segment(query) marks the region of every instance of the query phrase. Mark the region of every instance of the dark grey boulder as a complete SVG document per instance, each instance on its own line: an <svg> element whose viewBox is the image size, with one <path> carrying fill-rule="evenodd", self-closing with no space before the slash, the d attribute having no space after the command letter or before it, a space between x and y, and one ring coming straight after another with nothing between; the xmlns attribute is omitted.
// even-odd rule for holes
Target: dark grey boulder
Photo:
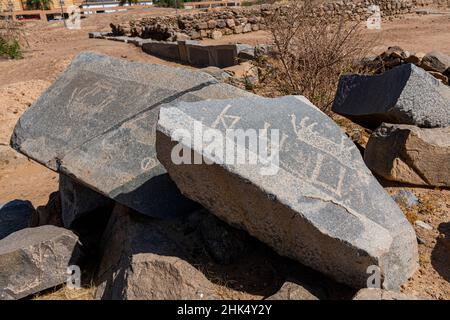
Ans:
<svg viewBox="0 0 450 320"><path fill-rule="evenodd" d="M63 224L66 228L70 228L74 221L89 213L107 208L112 208L114 204L113 200L85 186L73 179L62 174L59 177L59 194L61 205L61 216Z"/></svg>
<svg viewBox="0 0 450 320"><path fill-rule="evenodd" d="M422 69L412 64L406 64L394 68L381 75L370 76L364 75L344 75L340 79L332 110L348 118L357 123L369 128L376 128L383 122L415 125L421 127L444 127L450 125L450 88Z"/></svg>
<svg viewBox="0 0 450 320"><path fill-rule="evenodd" d="M83 53L76 57L67 69L51 86L19 119L11 139L11 145L17 150L51 169L59 172L101 194L140 212L151 216L157 214L161 217L175 216L194 209L197 205L183 197L157 159L154 146L156 125L160 104L176 101L196 101L213 98L218 99L251 95L243 91L219 82L210 75L185 69L131 62L93 53Z"/></svg>
<svg viewBox="0 0 450 320"><path fill-rule="evenodd" d="M294 259L339 281L355 287L365 287L368 277L367 270L370 265L380 266L386 288L397 288L411 276L418 266L418 256L415 232L399 208L366 167L357 148L334 122L303 97L290 97L274 99L254 97L229 100L171 104L161 108L158 124L156 145L158 157L182 192L225 221L241 228L273 248L280 254ZM229 128L246 130L253 129L268 133L272 129L279 130L279 140L272 145L280 145L278 166L274 158L260 158L256 164L249 163L221 162L206 140L195 143L184 141L180 130L192 137L201 130L209 130L223 146L231 142L231 147L246 152L249 159L248 142L223 137L223 133ZM189 156L192 149L209 163L190 164L171 158L181 147Z"/></svg>
<svg viewBox="0 0 450 320"><path fill-rule="evenodd" d="M77 236L69 230L53 226L42 226L40 227L23 229L8 236L0 241L0 300L4 300L19 299L52 287L62 284L68 279L67 268L72 265L76 265L81 255L81 247Z"/></svg>
<svg viewBox="0 0 450 320"><path fill-rule="evenodd" d="M35 210L33 206L30 201L18 200L14 200L4 204L0 204L0 240L4 238L12 233L28 227L31 221L31 219Z"/></svg>

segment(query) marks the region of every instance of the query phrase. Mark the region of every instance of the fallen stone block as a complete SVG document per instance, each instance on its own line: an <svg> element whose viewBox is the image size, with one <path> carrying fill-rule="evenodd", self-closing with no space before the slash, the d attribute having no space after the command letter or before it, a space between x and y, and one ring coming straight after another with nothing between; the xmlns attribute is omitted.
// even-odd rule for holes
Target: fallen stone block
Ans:
<svg viewBox="0 0 450 320"><path fill-rule="evenodd" d="M190 247L195 247L190 238L184 235L187 229L180 221L166 221L137 216L129 210L120 206L116 206L102 240L104 250L102 259L97 274L97 280L98 288L96 294L97 299L110 300L164 300L191 299L195 300L206 299L218 299L215 286L198 270L188 262Z"/></svg>
<svg viewBox="0 0 450 320"><path fill-rule="evenodd" d="M294 259L348 285L361 288L366 286L368 267L374 265L380 268L385 288L397 288L411 276L418 266L417 244L414 231L396 204L367 169L356 146L347 138L338 126L305 98L292 96L275 99L253 97L229 100L171 104L161 108L157 131L156 146L158 158L167 169L171 177L183 193L201 204L221 219L245 230L252 235L273 248L280 254ZM269 133L272 147L271 152L255 154L255 144L261 142L262 146L267 142ZM240 130L231 132L232 136L223 135L227 129ZM189 140L188 136L193 137L194 130L197 138ZM239 154L244 156L235 164ZM210 138L201 139L203 133ZM260 141L257 133L251 134L259 129Z"/></svg>
<svg viewBox="0 0 450 320"><path fill-rule="evenodd" d="M142 50L147 53L155 56L175 61L180 61L180 54L177 42L159 42L153 41L155 42L143 43L142 46Z"/></svg>
<svg viewBox="0 0 450 320"><path fill-rule="evenodd" d="M85 215L98 210L111 210L114 204L113 200L85 186L73 179L62 174L59 177L59 195L61 203L61 216L64 227L70 228L74 222L76 220Z"/></svg>
<svg viewBox="0 0 450 320"><path fill-rule="evenodd" d="M432 71L436 72L443 73L450 67L450 56L444 54L439 52L432 52L427 54L423 57L423 58L420 65L421 67L428 71Z"/></svg>
<svg viewBox="0 0 450 320"><path fill-rule="evenodd" d="M450 88L439 81L422 69L412 64L404 64L379 75L372 76L362 75L344 75L340 79L332 110L366 127L375 129L383 122L416 125L420 127L444 127L450 125Z"/></svg>
<svg viewBox="0 0 450 320"><path fill-rule="evenodd" d="M6 237L12 233L28 227L31 221L31 219L35 210L33 206L30 201L18 200L14 200L4 204L0 204L0 240Z"/></svg>
<svg viewBox="0 0 450 320"><path fill-rule="evenodd" d="M436 186L445 187L450 185L450 127L444 128L419 128L415 126L407 125L382 124L378 129L374 131L369 140L364 155L364 159L368 167L376 174L388 180L417 185Z"/></svg>
<svg viewBox="0 0 450 320"><path fill-rule="evenodd" d="M156 124L160 105L173 101L197 101L207 99L220 99L252 95L244 91L222 83L208 74L177 68L132 62L92 53L81 53L61 76L19 119L10 142L15 149L51 169L61 173L80 183L84 186L149 216L158 214L162 217L174 216L193 210L197 205L182 196L157 159L154 145Z"/></svg>
<svg viewBox="0 0 450 320"><path fill-rule="evenodd" d="M250 45L242 44L237 44L237 52L239 60L246 61L251 60L255 60L255 47Z"/></svg>
<svg viewBox="0 0 450 320"><path fill-rule="evenodd" d="M6 300L19 299L66 282L68 277L67 270L68 267L76 264L81 256L81 248L76 235L69 230L52 226L42 226L40 227L23 229L8 236L0 241L0 300Z"/></svg>
<svg viewBox="0 0 450 320"><path fill-rule="evenodd" d="M358 291L356 295L354 296L353 300L423 300L425 299L420 297L404 294L399 292L373 288L366 288Z"/></svg>

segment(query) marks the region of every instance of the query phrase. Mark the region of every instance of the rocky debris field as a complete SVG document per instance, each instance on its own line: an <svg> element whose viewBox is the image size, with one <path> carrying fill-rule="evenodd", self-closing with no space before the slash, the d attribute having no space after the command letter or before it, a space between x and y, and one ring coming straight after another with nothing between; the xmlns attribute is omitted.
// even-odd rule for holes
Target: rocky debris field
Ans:
<svg viewBox="0 0 450 320"><path fill-rule="evenodd" d="M333 110L374 131L368 140L365 153L329 118L302 96L263 98L224 83L206 73L177 68L131 62L93 53L82 53L20 118L11 137L11 147L59 174L59 191L51 195L47 204L36 209L27 201L4 204L0 210L0 264L3 270L0 297L4 299L23 298L65 283L67 268L79 267L83 283L94 283L96 299L351 299L422 299L424 292L398 293L400 289L406 291L409 281L420 269L421 255L420 244L425 244L411 225L429 232L435 228L430 223L400 209L422 208L423 204L412 192L402 191L391 198L372 173L394 182L449 188L447 169L449 150L450 95L447 87L422 69L410 64L399 66L378 76L342 76ZM253 163L224 162L219 147L211 149L210 140L186 140L179 130L190 136L206 131L214 135L221 146L231 143L237 151L248 152L252 146L231 140L223 133L230 129L269 131L278 129L280 141L270 144L271 154ZM368 271L371 267L380 272L379 290L357 291L368 287ZM393 98L386 96L374 109L372 95L381 88L389 88ZM355 104L367 106L363 116L352 114ZM439 225L442 244L449 241L445 225ZM181 163L174 161L174 152L184 155ZM416 153L407 153L410 139ZM34 259L36 249L41 258ZM434 161L423 161L429 155Z"/></svg>
<svg viewBox="0 0 450 320"><path fill-rule="evenodd" d="M134 64L91 53L79 56L58 81L30 108L77 52L87 48L130 60L175 65L155 58L120 42L81 39L75 32L69 36L77 38L63 46L53 46L47 38L41 39L51 50L62 54L49 65L39 51L27 53L25 60L4 62L9 68L0 75L0 84L9 83L7 78L40 79L32 91L26 89L29 81L0 87L3 110L4 145L0 149L0 264L5 276L0 278L2 298L73 299L158 299L188 297L199 299L404 299L450 299L449 250L450 192L448 188L448 127L434 121L427 102L423 113L406 97L417 93L435 100L446 99L445 90L416 62L417 69L402 59L399 71L392 66L377 72L381 78L374 87L391 88L383 77L388 69L401 79L402 86L393 88L401 96L391 98L399 111L409 108L408 117L393 117L386 111L381 121L378 114L367 112L377 122L369 125L349 115L358 124L337 115L332 117L347 134L343 135L327 117L316 113L307 100L294 98L264 99L224 84L224 69L210 67L203 70L206 74L173 68ZM171 123L181 118L194 120L201 113L206 126L220 132L230 125L240 128L264 125L266 113L245 113L242 103L252 105L252 100L268 107L267 117L284 132L288 133L284 146L290 148L280 155L281 167L276 176L289 177L281 188L279 179L270 184L256 172L245 166L161 166L167 158L164 142L170 134ZM385 286L401 282L400 290L359 289L363 273L355 265L331 254L331 250L310 250L294 237L300 227L305 235L331 248L338 247L351 257L355 246L367 253L360 261L374 261L389 276ZM233 102L216 126L210 122L225 101L213 101L211 112L204 115L200 108L210 96ZM69 289L65 274L69 265L81 266L82 290ZM57 173L31 161L8 146L11 132L20 114L27 109L22 124L16 128L15 146ZM337 200L339 183L341 167L368 178L354 181L355 176L345 176L342 185L356 189L343 188L343 202ZM320 165L333 170L318 170L313 166L301 169L294 165L302 158L320 157ZM107 85L112 96L126 95L127 99L95 99L95 85ZM136 91L148 92L151 105L135 101L133 110L126 102ZM143 77L140 68L151 68L168 91L161 87L150 89L157 81ZM391 237L408 241L403 253L388 244ZM403 273L391 272L392 264L406 264L412 271ZM117 76L133 83L132 89L118 87L114 80ZM106 30L109 22L92 27L91 17L86 20L89 31ZM320 119L320 126L300 121L306 113L310 119ZM328 270L322 262L329 258L338 269ZM374 199L384 201L391 210L379 209ZM359 82L351 96L356 96L365 82L354 76ZM82 69L85 83L77 82L78 73L74 65ZM367 243L361 240L380 235L379 241ZM233 66L234 74L242 73L242 66ZM73 101L70 94L77 90L83 90ZM39 276L40 271L51 270L49 277ZM210 169L207 180L197 179ZM64 108L59 109L51 102L55 99ZM103 68L90 68L98 60ZM298 203L291 195L301 195ZM378 193L368 190L373 185ZM36 70L26 64L36 64Z"/></svg>

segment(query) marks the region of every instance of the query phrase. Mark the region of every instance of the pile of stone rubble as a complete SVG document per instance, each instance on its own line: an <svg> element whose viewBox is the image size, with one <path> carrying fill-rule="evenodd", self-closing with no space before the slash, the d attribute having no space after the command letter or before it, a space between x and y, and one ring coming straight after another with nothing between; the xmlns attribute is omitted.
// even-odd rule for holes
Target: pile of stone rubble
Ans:
<svg viewBox="0 0 450 320"><path fill-rule="evenodd" d="M356 147L334 122L303 97L263 98L220 82L209 74L184 69L130 62L92 53L82 53L18 121L11 140L14 149L60 174L59 192L52 194L48 205L34 210L28 202L9 203L0 208L0 299L18 299L67 282L67 266L80 266L83 276L95 283L97 299L217 299L236 298L236 293L251 292L260 298L279 299L318 299L351 298L357 290L368 286L369 270L378 269L381 289L360 292L356 298L407 298L394 292L413 275L418 266L417 242L415 232L399 208L370 172ZM336 111L367 123L387 121L432 127L447 126L450 119L448 88L414 65L405 65L375 77L348 76L342 79L334 107ZM231 129L246 133L253 128L262 135L276 129L280 140L269 148L278 151L262 161L252 162L218 161L219 150L212 152L207 139L185 139L178 132L194 137L200 132L209 132L222 146L231 143L232 150L241 150L249 160L255 152L245 142L229 138L226 134ZM175 163L173 154L181 148L183 156L201 161ZM433 134L423 136L421 131L434 130L417 128L421 133L414 139L429 143ZM227 287L219 274L232 275ZM395 131L385 124L378 135ZM389 152L401 152L397 145ZM440 175L438 181L448 181Z"/></svg>
<svg viewBox="0 0 450 320"><path fill-rule="evenodd" d="M372 59L365 61L366 66L375 71L376 74L380 74L386 71L403 64L411 63L427 71L436 78L449 86L450 68L450 56L444 54L440 52L431 52L426 54L419 52L415 53L404 50L398 46L389 47L389 48L378 56Z"/></svg>

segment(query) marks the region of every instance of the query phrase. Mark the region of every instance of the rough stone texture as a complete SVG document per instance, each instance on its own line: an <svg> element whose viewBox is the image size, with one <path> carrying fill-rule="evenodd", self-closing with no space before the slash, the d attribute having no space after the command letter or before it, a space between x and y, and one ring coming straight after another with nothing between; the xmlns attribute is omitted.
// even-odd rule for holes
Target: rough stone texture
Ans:
<svg viewBox="0 0 450 320"><path fill-rule="evenodd" d="M17 123L11 142L14 148L51 169L71 177L91 189L144 214L151 215L158 214L162 217L178 215L195 208L195 204L183 197L156 158L154 145L156 124L160 105L172 101L197 101L210 98L221 99L251 94L220 82L208 74L181 69L149 64L136 63L92 53L81 53L72 63L57 81L24 113Z"/></svg>
<svg viewBox="0 0 450 320"><path fill-rule="evenodd" d="M380 289L372 288L366 288L358 291L356 295L354 296L353 300L424 300L424 299L416 296L408 295L399 292Z"/></svg>
<svg viewBox="0 0 450 320"><path fill-rule="evenodd" d="M81 253L80 246L77 236L69 230L52 226L42 226L40 227L23 229L8 236L0 241L0 300L19 299L63 283L67 280L67 267L77 263Z"/></svg>
<svg viewBox="0 0 450 320"><path fill-rule="evenodd" d="M222 69L217 67L207 67L202 69L201 68L201 72L207 73L211 75L218 80L222 82L223 82L230 78L231 76L231 75Z"/></svg>
<svg viewBox="0 0 450 320"><path fill-rule="evenodd" d="M412 64L405 64L390 70L381 75L370 76L360 75L345 75L341 77L332 110L366 127L375 128L383 122L409 124L425 127L444 127L450 125L450 88L446 86L422 69Z"/></svg>
<svg viewBox="0 0 450 320"><path fill-rule="evenodd" d="M433 52L426 54L423 58L421 63L421 67L428 71L432 71L436 72L443 73L450 67L450 56L444 54L439 52Z"/></svg>
<svg viewBox="0 0 450 320"><path fill-rule="evenodd" d="M217 8L205 10L197 10L193 14L187 10L176 15L175 14L155 17L154 15L140 17L124 23L111 24L112 34L119 36L138 36L144 38L151 38L157 40L174 41L180 33L188 35L192 39L211 38L214 31L225 31L224 34L235 34L266 29L266 19L279 9L280 15L286 15L291 9L289 5L275 3L271 5L266 4L255 6L242 6L231 8ZM326 1L317 5L312 14L318 17L344 17L348 20L366 21L372 14L367 7L373 4L379 5L384 18L393 17L414 12L414 8L423 6L422 0L370 0L366 1Z"/></svg>
<svg viewBox="0 0 450 320"><path fill-rule="evenodd" d="M212 257L221 264L230 264L245 253L248 248L246 244L250 239L246 233L229 226L212 215L209 214L204 216L200 221L200 232L206 248Z"/></svg>
<svg viewBox="0 0 450 320"><path fill-rule="evenodd" d="M410 190L406 190L402 189L397 194L393 196L393 199L398 203L402 205L407 208L411 208L415 206L419 205L420 202L416 195Z"/></svg>
<svg viewBox="0 0 450 320"><path fill-rule="evenodd" d="M217 299L214 285L198 270L187 261L190 254L188 243L192 245L186 226L179 220L175 221L153 219L136 215L125 208L117 206L114 210L103 238L103 244L104 252L97 275L98 288L95 296L99 299L128 300L143 299L147 300L204 299Z"/></svg>
<svg viewBox="0 0 450 320"><path fill-rule="evenodd" d="M319 300L319 298L314 295L309 288L303 285L300 285L293 282L287 281L283 285L278 292L271 296L265 299L268 300Z"/></svg>
<svg viewBox="0 0 450 320"><path fill-rule="evenodd" d="M91 189L84 186L80 183L62 174L59 177L59 190L61 205L61 215L63 224L66 228L70 228L74 221L85 215L100 209L110 207L112 208L114 201Z"/></svg>
<svg viewBox="0 0 450 320"><path fill-rule="evenodd" d="M31 219L30 227L35 227L45 225L52 225L60 227L64 226L63 225L62 216L61 199L60 192L58 191L50 194L49 199L46 205L37 207L37 208Z"/></svg>
<svg viewBox="0 0 450 320"><path fill-rule="evenodd" d="M0 240L4 238L12 233L28 227L32 216L35 210L33 206L30 201L14 200L4 204L0 204Z"/></svg>
<svg viewBox="0 0 450 320"><path fill-rule="evenodd" d="M366 287L368 265L378 265L382 269L385 288L396 288L410 277L417 267L417 245L414 231L396 204L377 182L365 165L357 148L342 132L338 126L303 97L287 97L272 99L250 97L241 99L192 103L171 104L161 109L158 124L156 145L158 157L183 193L201 204L225 221L242 228L252 235L274 248L279 254L287 256L324 273L339 281L355 287ZM171 136L177 128L185 129L192 135L195 120L202 121L202 128L218 135L227 128L240 129L279 129L282 147L279 155L280 168L266 164L215 164L210 165L186 164L174 165L171 159L172 151L182 137ZM209 161L215 160L213 156L203 148L209 143L199 141L193 149ZM185 140L183 146L189 149L194 147ZM239 149L244 151L247 147L241 140ZM222 143L227 142L217 138Z"/></svg>
<svg viewBox="0 0 450 320"><path fill-rule="evenodd" d="M415 126L405 125L382 124L371 136L368 142L364 156L364 159L368 167L375 173L388 180L395 181L417 185L438 186L450 186L450 127L442 128L423 129Z"/></svg>

